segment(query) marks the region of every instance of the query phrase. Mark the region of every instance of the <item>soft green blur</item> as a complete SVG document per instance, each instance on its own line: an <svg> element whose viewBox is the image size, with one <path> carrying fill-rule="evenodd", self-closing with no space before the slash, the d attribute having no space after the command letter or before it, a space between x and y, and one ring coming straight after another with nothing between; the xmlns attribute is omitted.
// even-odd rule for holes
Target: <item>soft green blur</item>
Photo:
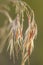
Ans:
<svg viewBox="0 0 43 65"><path fill-rule="evenodd" d="M43 65L43 0L23 0L27 2L34 11L35 15L35 19L38 27L38 34L36 39L34 43L34 47L35 45L34 50L31 56L30 61L30 65ZM5 52L5 49L1 55L0 53L0 65L14 65L12 60L9 59L9 53ZM6 3L7 5L7 0L0 0L0 4L3 3L1 4ZM2 24L3 26L3 24L2 20L4 19L1 20L0 21L0 26ZM16 65L18 65L17 62ZM1 15L0 18L1 19ZM13 10L12 9L12 11L13 11ZM19 59L19 61L20 61L20 60ZM1 22L2 22L2 23L1 23Z"/></svg>

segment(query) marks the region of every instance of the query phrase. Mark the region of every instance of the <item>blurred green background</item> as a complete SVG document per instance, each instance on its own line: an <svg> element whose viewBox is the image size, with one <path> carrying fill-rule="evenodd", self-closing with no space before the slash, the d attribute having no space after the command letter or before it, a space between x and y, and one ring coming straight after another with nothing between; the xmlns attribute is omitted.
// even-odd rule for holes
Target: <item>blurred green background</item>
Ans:
<svg viewBox="0 0 43 65"><path fill-rule="evenodd" d="M23 1L27 2L34 11L35 15L35 19L38 27L38 33L37 38L34 43L34 47L35 45L34 50L31 56L30 61L30 65L43 65L43 0L25 0ZM9 54L8 56L7 52L3 51L2 55L1 53L0 56L0 65L14 65L12 61L12 60L9 59ZM3 3L7 3L7 0L0 0L0 4ZM1 20L0 23L1 25ZM18 65L17 63L16 65ZM20 60L19 59L19 61L20 61Z"/></svg>

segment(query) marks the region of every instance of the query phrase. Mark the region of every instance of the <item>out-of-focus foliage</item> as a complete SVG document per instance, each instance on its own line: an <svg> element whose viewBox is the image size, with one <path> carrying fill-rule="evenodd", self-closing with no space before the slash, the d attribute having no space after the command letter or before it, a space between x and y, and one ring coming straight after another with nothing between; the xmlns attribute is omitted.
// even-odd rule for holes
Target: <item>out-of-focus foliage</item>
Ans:
<svg viewBox="0 0 43 65"><path fill-rule="evenodd" d="M41 1L37 0L39 1L35 0L37 1L32 0L34 1L28 0L25 1L32 7L35 12L35 16L38 27L39 31L38 29L38 37L35 44L35 48L32 56L31 57L31 65L43 65L43 50L42 52L43 48L43 43L42 45L43 41L43 37L41 36L43 36L43 32L42 27L43 29L43 23L42 22L43 18L41 17L43 17L42 12L43 14L43 6L42 8L43 4L42 2L43 2L42 0ZM1 55L0 53L0 65L13 65L12 61L10 60L9 59L9 52L7 56L7 53L5 51L4 49L4 51ZM3 18L1 15L0 20L1 20L0 23L1 30L3 33L0 32L0 38L1 36L4 40L6 37L5 33L6 35L5 31L6 32L7 32L7 35L8 33L6 30L6 27L8 26L4 26L6 23L2 21L6 18L7 20L7 18L3 16ZM14 12L13 7L12 9L11 5L12 3L10 5L9 4L7 1L7 0L2 1L4 0L0 0L0 3L4 4L2 3L4 3L9 5L9 6L10 8L11 6L11 9L12 13L11 11L10 13L12 17L14 16L13 13ZM18 65L20 64L20 60L19 62L17 61L16 63L18 62L19 63L17 64L15 65ZM2 42L3 44L3 39ZM42 3L42 4L41 5L41 3ZM4 25L4 23L5 23L5 24ZM3 27L2 28L2 26L3 26ZM3 30L4 30L4 31L3 32ZM2 64L2 62L3 62L3 63Z"/></svg>

